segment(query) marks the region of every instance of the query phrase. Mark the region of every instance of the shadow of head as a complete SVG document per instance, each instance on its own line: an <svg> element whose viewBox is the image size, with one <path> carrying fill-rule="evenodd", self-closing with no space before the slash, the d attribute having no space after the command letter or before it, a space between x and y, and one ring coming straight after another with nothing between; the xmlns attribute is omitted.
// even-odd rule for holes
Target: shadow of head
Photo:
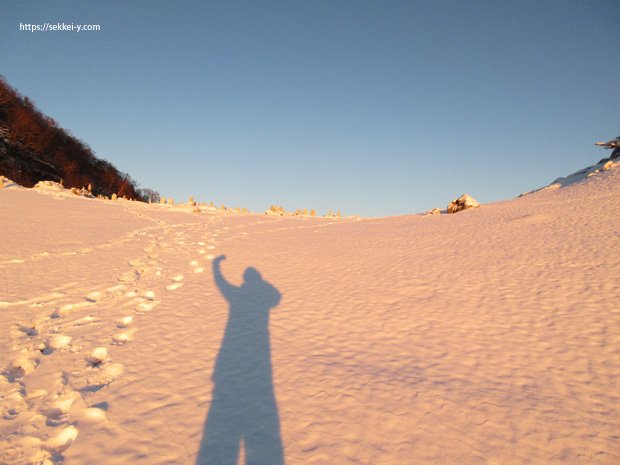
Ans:
<svg viewBox="0 0 620 465"><path fill-rule="evenodd" d="M262 277L260 273L254 268L252 267L248 267L244 272L243 277L244 281L243 285L253 285L262 282Z"/></svg>

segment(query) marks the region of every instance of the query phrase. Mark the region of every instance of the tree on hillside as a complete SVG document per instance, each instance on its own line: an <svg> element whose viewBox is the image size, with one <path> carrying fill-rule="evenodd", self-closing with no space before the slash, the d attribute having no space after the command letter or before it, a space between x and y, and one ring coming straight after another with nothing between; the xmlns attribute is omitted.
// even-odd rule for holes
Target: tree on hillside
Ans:
<svg viewBox="0 0 620 465"><path fill-rule="evenodd" d="M68 188L74 187L79 189L90 184L93 186L93 194L110 196L114 193L131 199L147 201L144 191L128 174L121 172L109 162L96 157L89 146L60 127L53 119L42 114L30 99L21 95L0 76L0 174L5 176L26 187L31 187L43 180L64 181L64 186Z"/></svg>

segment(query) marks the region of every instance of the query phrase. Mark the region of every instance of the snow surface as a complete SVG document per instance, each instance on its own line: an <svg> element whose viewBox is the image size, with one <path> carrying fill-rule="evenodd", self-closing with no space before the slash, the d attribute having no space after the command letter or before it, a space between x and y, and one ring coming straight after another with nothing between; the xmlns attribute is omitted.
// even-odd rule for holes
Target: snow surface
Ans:
<svg viewBox="0 0 620 465"><path fill-rule="evenodd" d="M620 464L620 168L609 166L593 175L511 200L452 215L410 216L360 220L234 215L221 212L78 197L55 188L25 189L10 184L0 190L0 368L0 462L4 464L226 464L242 463L343 464Z"/></svg>

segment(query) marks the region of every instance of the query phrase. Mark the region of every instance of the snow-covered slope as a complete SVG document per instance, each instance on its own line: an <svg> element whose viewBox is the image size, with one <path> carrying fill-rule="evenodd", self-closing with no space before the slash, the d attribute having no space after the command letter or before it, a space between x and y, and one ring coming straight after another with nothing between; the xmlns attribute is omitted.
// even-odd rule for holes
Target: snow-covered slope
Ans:
<svg viewBox="0 0 620 465"><path fill-rule="evenodd" d="M620 462L620 219L620 169L615 166L565 188L548 190L452 215L412 216L362 220L274 217L206 212L198 214L157 205L88 199L44 189L0 188L0 362L5 374L1 378L0 458L2 463L128 464L234 464L237 451L255 463L322 464L616 464Z"/></svg>

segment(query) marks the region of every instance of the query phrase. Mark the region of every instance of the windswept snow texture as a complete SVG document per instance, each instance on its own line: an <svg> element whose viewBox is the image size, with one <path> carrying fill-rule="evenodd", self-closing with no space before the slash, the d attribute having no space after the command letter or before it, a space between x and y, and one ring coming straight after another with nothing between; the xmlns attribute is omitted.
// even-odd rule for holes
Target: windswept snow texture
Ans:
<svg viewBox="0 0 620 465"><path fill-rule="evenodd" d="M80 198L60 192L13 187L0 189L0 349L1 377L0 462L8 464L186 464L285 463L290 465L363 464L620 464L620 169L615 166L579 182L452 215L414 216L361 220L236 215L130 202ZM215 280L214 263L219 263L222 275Z"/></svg>

